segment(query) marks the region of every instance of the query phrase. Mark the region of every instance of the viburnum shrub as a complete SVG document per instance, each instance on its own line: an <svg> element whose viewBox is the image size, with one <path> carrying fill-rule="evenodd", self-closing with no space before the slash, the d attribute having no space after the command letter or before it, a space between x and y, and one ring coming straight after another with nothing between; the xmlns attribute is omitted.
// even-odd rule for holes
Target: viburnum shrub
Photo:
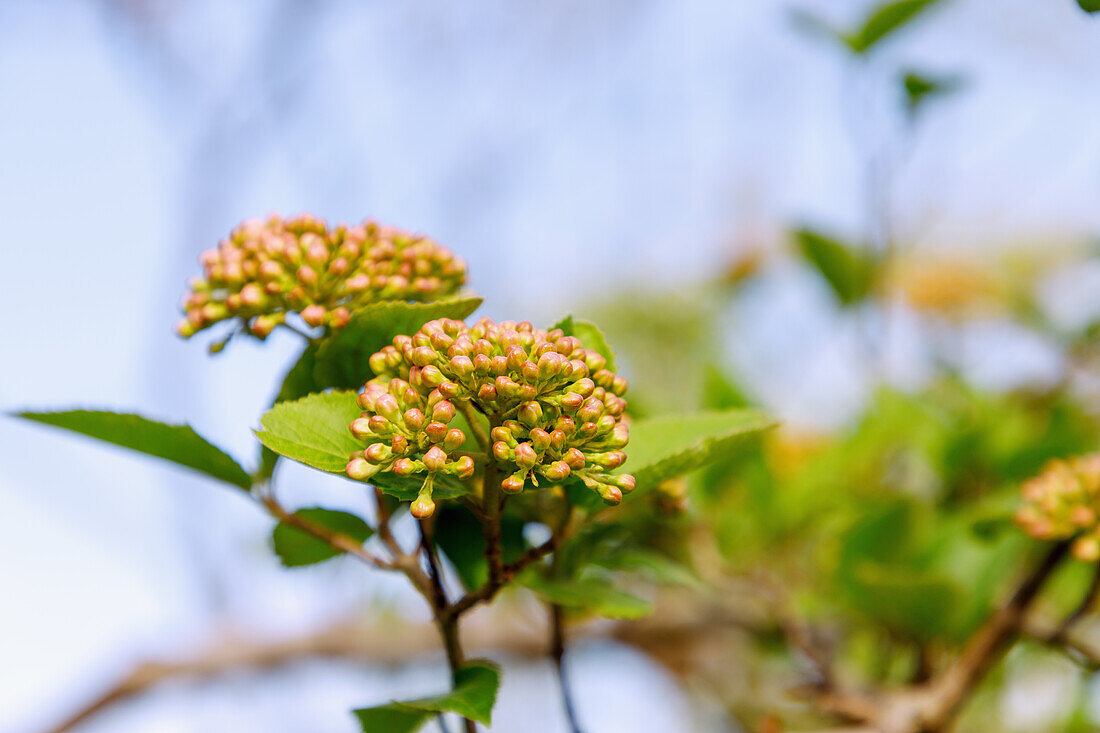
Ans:
<svg viewBox="0 0 1100 733"><path fill-rule="evenodd" d="M679 511L683 492L669 480L716 460L746 437L771 425L761 414L747 408L635 420L630 413L626 379L617 372L614 357L596 325L569 317L543 330L526 321L467 321L482 301L464 291L465 262L430 239L372 223L334 227L311 215L246 221L200 259L204 275L191 281L178 331L185 339L220 326L227 331L211 348L217 352L237 332L264 339L280 328L304 338L304 348L255 431L264 451L252 472L185 425L171 425L111 411L27 412L23 416L177 463L239 488L276 519L271 546L286 567L309 565L347 554L377 569L403 574L430 606L451 669L453 689L442 695L354 711L365 731L414 731L431 718L457 715L469 732L489 723L500 676L495 664L465 658L459 634L460 617L513 584L547 603L550 635L561 672L562 619L569 614L632 618L648 612L649 604L619 587L633 576L611 541L623 512L657 513ZM365 518L330 507L287 508L277 499L275 467L287 458L343 478L349 498L365 490L374 500L373 516ZM402 523L419 533L414 547L402 541Z"/></svg>

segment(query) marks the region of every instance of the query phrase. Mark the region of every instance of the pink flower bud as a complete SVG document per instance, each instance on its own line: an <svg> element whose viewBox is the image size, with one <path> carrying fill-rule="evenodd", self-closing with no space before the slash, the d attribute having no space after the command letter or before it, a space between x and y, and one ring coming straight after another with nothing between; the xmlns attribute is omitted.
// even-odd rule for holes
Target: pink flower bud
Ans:
<svg viewBox="0 0 1100 733"><path fill-rule="evenodd" d="M533 467L537 462L538 458L535 450L529 442L518 443L515 449L515 461L517 466L527 469Z"/></svg>
<svg viewBox="0 0 1100 733"><path fill-rule="evenodd" d="M522 474L514 474L502 480L501 487L502 491L506 493L512 494L521 492L524 487L525 480Z"/></svg>
<svg viewBox="0 0 1100 733"><path fill-rule="evenodd" d="M332 327L337 329L345 327L350 321L351 317L351 313L347 307L339 307L330 312L330 324Z"/></svg>
<svg viewBox="0 0 1100 733"><path fill-rule="evenodd" d="M363 452L367 461L374 464L378 464L382 463L391 457L391 449L383 443L373 443Z"/></svg>
<svg viewBox="0 0 1100 733"><path fill-rule="evenodd" d="M445 377L439 369L439 368L433 365L429 365L422 368L421 372L421 376L425 384L435 387L446 381Z"/></svg>
<svg viewBox="0 0 1100 733"><path fill-rule="evenodd" d="M443 446L444 450L450 452L458 449L466 442L466 437L463 431L457 428L452 428L446 434L443 441Z"/></svg>
<svg viewBox="0 0 1100 733"><path fill-rule="evenodd" d="M539 454L543 453L551 444L551 437L549 433L539 428L535 428L530 431L529 436L532 445Z"/></svg>
<svg viewBox="0 0 1100 733"><path fill-rule="evenodd" d="M242 303L247 306L252 307L260 305L264 299L264 294L262 289L257 283L249 283L244 286L240 292L240 298Z"/></svg>
<svg viewBox="0 0 1100 733"><path fill-rule="evenodd" d="M421 469L423 465L419 461L415 461L409 458L401 458L394 462L392 469L394 473L400 476L409 476Z"/></svg>
<svg viewBox="0 0 1100 733"><path fill-rule="evenodd" d="M457 474L460 479L470 478L474 474L475 466L473 459L469 456L462 456L455 462L455 469Z"/></svg>
<svg viewBox="0 0 1100 733"><path fill-rule="evenodd" d="M406 411L403 416L403 419L406 426L415 431L419 430L423 426L426 419L424 414L421 410L413 408Z"/></svg>
<svg viewBox="0 0 1100 733"><path fill-rule="evenodd" d="M302 319L309 325L315 327L322 325L324 322L326 311L324 307L316 304L306 307L301 313Z"/></svg>
<svg viewBox="0 0 1100 733"><path fill-rule="evenodd" d="M445 437L448 430L447 426L440 422L432 422L427 425L424 430L430 441L434 443L441 443Z"/></svg>
<svg viewBox="0 0 1100 733"><path fill-rule="evenodd" d="M316 271L307 265L303 265L298 268L296 273L298 281L307 285L312 285L316 284L318 277Z"/></svg>
<svg viewBox="0 0 1100 733"><path fill-rule="evenodd" d="M433 420L444 423L449 423L455 417L456 409L453 403L447 400L445 400L436 404L432 409L432 416Z"/></svg>
<svg viewBox="0 0 1100 733"><path fill-rule="evenodd" d="M436 363L437 358L437 354L431 347L425 346L421 346L413 349L412 356L413 363L418 366L423 367Z"/></svg>
<svg viewBox="0 0 1100 733"><path fill-rule="evenodd" d="M571 472L570 467L563 461L558 461L542 470L542 474L548 479L552 481L559 481L563 480L569 476Z"/></svg>
<svg viewBox="0 0 1100 733"><path fill-rule="evenodd" d="M415 517L419 519L424 519L432 516L435 510L435 504L431 497L423 494L417 497L410 505L410 513Z"/></svg>
<svg viewBox="0 0 1100 733"><path fill-rule="evenodd" d="M514 456L513 452L507 443L503 441L497 441L492 444L492 452L494 457L499 461L504 462L512 460Z"/></svg>
<svg viewBox="0 0 1100 733"><path fill-rule="evenodd" d="M578 448L569 448L566 452L563 458L564 462L573 470L579 470L585 467L586 463L586 459L583 453Z"/></svg>
<svg viewBox="0 0 1100 733"><path fill-rule="evenodd" d="M530 383L537 383L540 379L540 372L535 362L527 360L522 363L520 370L524 380Z"/></svg>
<svg viewBox="0 0 1100 733"><path fill-rule="evenodd" d="M423 462L426 469L431 472L436 472L442 469L446 463L448 458L446 452L437 446L433 446L424 454Z"/></svg>
<svg viewBox="0 0 1100 733"><path fill-rule="evenodd" d="M615 484L621 489L623 493L630 493L635 489L636 483L635 476L628 474L622 474L614 478Z"/></svg>
<svg viewBox="0 0 1100 733"><path fill-rule="evenodd" d="M391 422L395 422L399 419L400 409L397 400L392 394L385 393L378 396L375 400L374 406L376 412L384 417Z"/></svg>

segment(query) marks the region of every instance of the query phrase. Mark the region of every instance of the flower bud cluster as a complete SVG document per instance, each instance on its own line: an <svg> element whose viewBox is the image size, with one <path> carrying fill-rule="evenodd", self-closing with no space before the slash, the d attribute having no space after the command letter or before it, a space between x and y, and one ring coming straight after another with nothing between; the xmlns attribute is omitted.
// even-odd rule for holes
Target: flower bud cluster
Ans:
<svg viewBox="0 0 1100 733"><path fill-rule="evenodd" d="M321 219L305 214L292 218L251 219L242 223L215 248L201 254L203 277L193 279L183 305L186 317L177 324L177 333L186 338L218 322L234 318L245 319L252 334L263 339L292 312L297 312L308 325L340 328L348 322L354 308L380 300L432 300L455 292L466 280L465 262L431 240L367 221L360 225L330 227Z"/></svg>
<svg viewBox="0 0 1100 733"><path fill-rule="evenodd" d="M504 474L500 487L505 493L517 493L544 480L557 485L572 475L613 505L635 486L633 476L613 473L627 459L623 449L628 441L628 424L624 421L626 380L607 369L607 359L559 330L537 330L529 323L479 321L471 327L460 321L445 319L428 322L414 336L397 336L393 343L371 357L370 366L378 377L367 384L364 395L386 389L393 393L393 384L428 403L467 404L490 419L490 458ZM349 474L362 472L362 464L349 465ZM359 419L374 420L377 410Z"/></svg>
<svg viewBox="0 0 1100 733"><path fill-rule="evenodd" d="M1083 457L1051 461L1039 475L1028 480L1022 486L1023 504L1015 514L1016 522L1029 534L1038 539L1047 540L1062 540L1076 537L1072 549L1074 556L1083 561L1097 561L1100 556L1100 454L1091 454Z"/></svg>
<svg viewBox="0 0 1100 733"><path fill-rule="evenodd" d="M426 396L403 379L373 379L358 396L358 404L364 413L350 424L350 429L356 438L369 444L366 449L352 455L346 468L347 475L355 480L368 481L381 471L390 471L399 476L424 474L426 479L417 500L412 504L412 513L419 518L429 516L435 511L431 493L435 478L439 474L456 476L462 480L473 475L475 467L472 457L455 455L467 439L462 429L450 425L456 414L455 405L434 388Z"/></svg>

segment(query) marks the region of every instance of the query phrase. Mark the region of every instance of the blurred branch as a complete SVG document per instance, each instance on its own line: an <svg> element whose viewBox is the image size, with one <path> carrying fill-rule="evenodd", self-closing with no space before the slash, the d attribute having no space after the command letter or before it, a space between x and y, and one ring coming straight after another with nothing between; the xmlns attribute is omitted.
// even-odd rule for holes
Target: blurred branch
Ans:
<svg viewBox="0 0 1100 733"><path fill-rule="evenodd" d="M104 710L141 695L169 681L204 682L243 671L271 671L309 659L326 658L373 664L398 664L436 655L440 649L429 627L386 616L370 623L344 621L296 638L276 640L256 640L232 635L215 638L201 653L175 661L153 660L141 663L97 697L47 732L68 733ZM678 617L653 617L639 621L610 624L590 623L574 630L574 640L612 639L649 651L688 637L696 638L728 628L753 628L755 618L713 610L689 620ZM534 659L546 655L544 631L513 610L503 612L474 614L463 631L465 647L474 651L496 650Z"/></svg>
<svg viewBox="0 0 1100 733"><path fill-rule="evenodd" d="M971 637L956 660L941 674L925 685L915 685L896 690L853 693L830 689L824 689L812 696L812 702L820 711L838 716L846 723L865 724L868 730L884 733L939 733L948 729L961 708L987 673L1018 637L1026 632L1026 614L1045 583L1068 553L1069 543L1063 542L1055 545L1040 563L1020 584L1005 605L995 611Z"/></svg>

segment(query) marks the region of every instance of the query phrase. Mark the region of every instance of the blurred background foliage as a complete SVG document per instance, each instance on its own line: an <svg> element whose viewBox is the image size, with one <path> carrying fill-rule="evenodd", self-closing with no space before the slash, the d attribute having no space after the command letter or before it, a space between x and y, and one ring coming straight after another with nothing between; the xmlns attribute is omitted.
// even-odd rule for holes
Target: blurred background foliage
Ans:
<svg viewBox="0 0 1100 733"><path fill-rule="evenodd" d="M546 244L564 235L530 223L505 229L518 240L503 246L482 225L459 231L486 245L473 253L473 272L499 271L475 285L499 305L538 301L535 312L566 310L599 324L631 384L630 405L635 416L742 406L762 407L781 420L769 433L729 443L720 463L632 498L568 544L552 572L522 580L568 609L572 632L579 640L606 637L643 651L670 673L694 710L717 710L715 723L697 712L684 729L773 731L810 729L827 723L793 693L820 673L816 659L791 641L794 626L836 660L839 675L853 684L901 685L925 679L951 657L1044 549L1011 525L1020 483L1051 459L1097 450L1100 429L1100 310L1095 303L1098 242L1078 233L1066 238L1052 221L1050 236L1002 237L988 246L926 245L920 210L902 224L903 173L929 135L950 135L935 117L981 87L968 68L945 68L926 54L883 55L891 40L914 33L938 14L950 25L949 1L862 2L844 25L796 4L784 8L784 31L819 58L840 58L839 106L851 144L861 201L857 216L789 220L779 240L744 226L702 276L657 283L632 271L599 288L551 277L527 290L515 278L547 263ZM1100 705L1094 670L1037 642L1023 642L995 669L966 710L959 731L1090 731L1100 729ZM209 128L187 177L196 192L188 197L188 263L207 233L232 221L221 203L249 161L232 157L237 131L232 94L216 95ZM511 185L508 176L477 178L524 145L522 137L490 152L488 162L462 159L436 192L448 201L474 177L478 195L519 207L501 193ZM460 510L440 524L439 542L458 581L472 587L483 575L474 528ZM1075 607L1093 578L1084 563L1069 563L1041 597L1040 612L1056 619ZM408 614L390 588L346 602L397 638ZM106 3L124 45L142 40L141 23L164 32L154 3ZM594 256L593 272L631 256L632 228ZM524 502L514 502L504 538L513 554L524 546ZM223 602L240 583L205 567L210 596ZM522 591L503 598L501 615L524 620L534 613ZM222 567L225 547L207 547L187 557L189 564ZM174 74L169 42L152 44L155 73ZM284 27L254 65L261 71L290 43ZM344 153L337 145L305 158L313 175ZM676 237L644 250L651 259L675 260ZM380 199L411 184L396 176L376 186ZM270 530L248 525L247 539L233 535L237 551ZM1091 23L1098 4L1080 0L1073 12ZM270 94L277 101L299 81L290 73ZM469 223L467 211L438 214L441 224ZM207 514L183 532L190 537L212 530ZM838 387L828 394L814 374L822 368ZM507 210L510 216L483 216L487 222L522 220L524 211ZM1100 625L1087 618L1081 633L1100 636ZM889 108L887 125L865 109ZM145 294L164 301L166 289L157 286ZM345 207L350 196L338 191L329 197ZM384 104L366 117L384 120Z"/></svg>

